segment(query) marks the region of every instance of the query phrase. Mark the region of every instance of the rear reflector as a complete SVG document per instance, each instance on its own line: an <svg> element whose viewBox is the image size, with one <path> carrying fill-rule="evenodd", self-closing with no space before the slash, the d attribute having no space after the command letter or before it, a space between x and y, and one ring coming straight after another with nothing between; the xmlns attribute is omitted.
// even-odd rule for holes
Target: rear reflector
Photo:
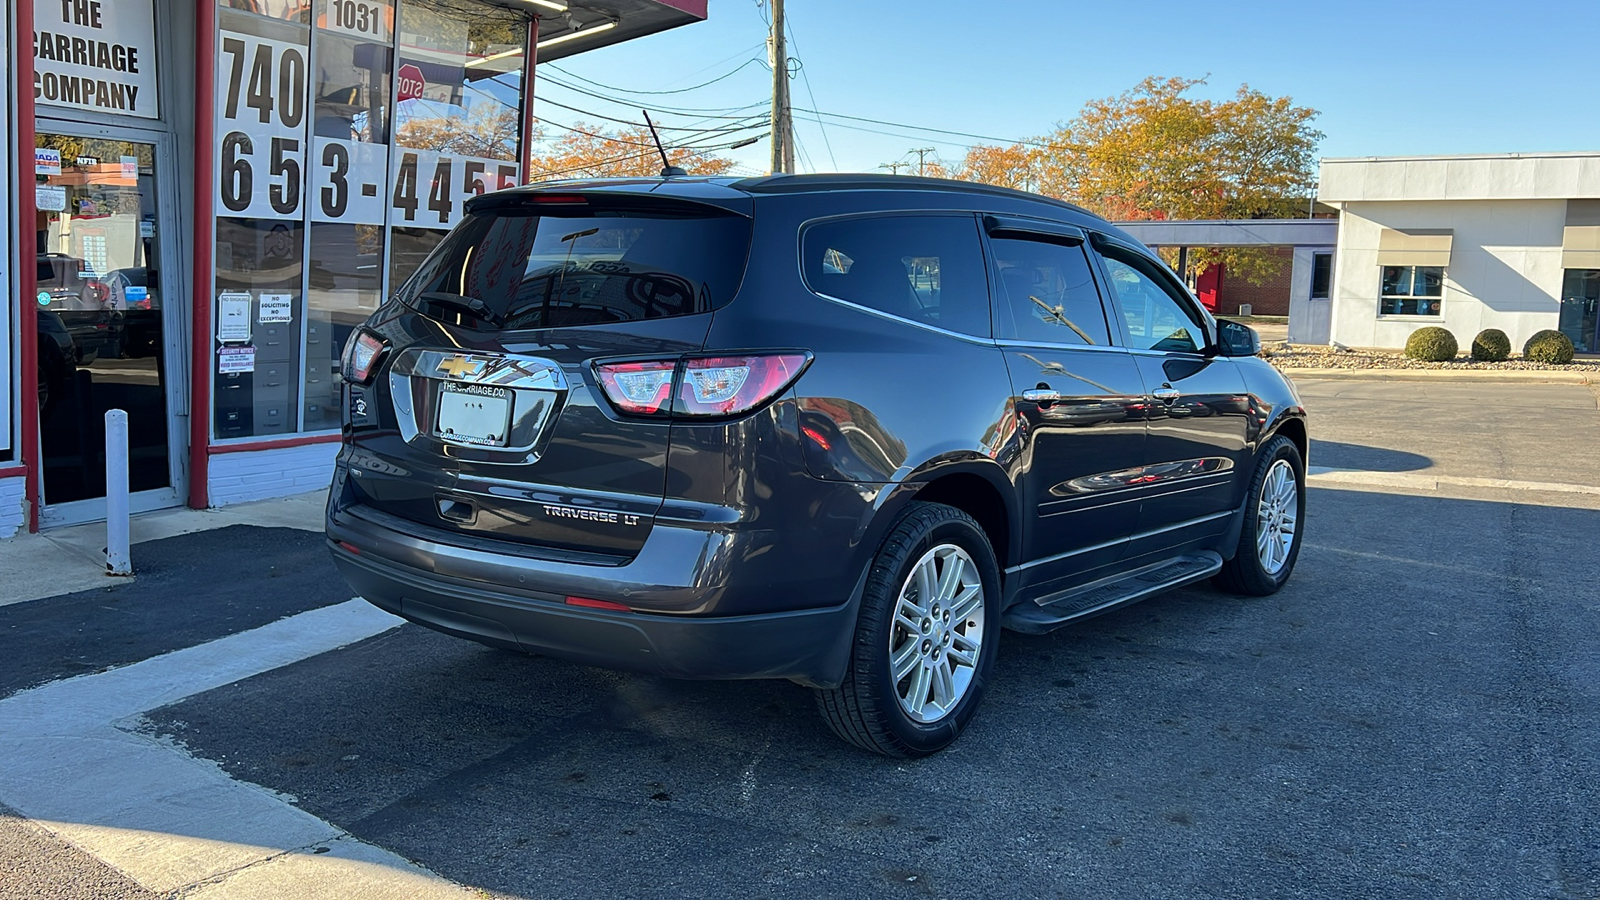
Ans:
<svg viewBox="0 0 1600 900"><path fill-rule="evenodd" d="M338 541L336 545L352 554L359 555L361 551L356 546L344 541Z"/></svg>
<svg viewBox="0 0 1600 900"><path fill-rule="evenodd" d="M656 415L665 413L677 364L672 360L597 364L595 372L608 398L621 412L636 415Z"/></svg>
<svg viewBox="0 0 1600 900"><path fill-rule="evenodd" d="M630 611L630 607L624 604L611 601L571 596L566 596L565 604L580 607L625 611Z"/></svg>

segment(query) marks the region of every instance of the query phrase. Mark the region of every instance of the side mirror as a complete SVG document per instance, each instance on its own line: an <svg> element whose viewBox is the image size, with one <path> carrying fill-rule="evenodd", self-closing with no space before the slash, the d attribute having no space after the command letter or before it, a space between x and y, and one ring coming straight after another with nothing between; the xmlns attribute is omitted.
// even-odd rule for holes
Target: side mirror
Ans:
<svg viewBox="0 0 1600 900"><path fill-rule="evenodd" d="M1225 319L1219 319L1217 323L1218 341L1216 355L1226 357L1243 357L1259 355L1261 348L1259 336L1255 330L1245 325Z"/></svg>

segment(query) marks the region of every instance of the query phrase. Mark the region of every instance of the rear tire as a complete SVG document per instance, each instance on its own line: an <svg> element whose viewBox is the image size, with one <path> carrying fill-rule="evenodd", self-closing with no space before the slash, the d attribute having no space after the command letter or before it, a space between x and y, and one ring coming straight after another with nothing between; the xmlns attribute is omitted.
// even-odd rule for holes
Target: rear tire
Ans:
<svg viewBox="0 0 1600 900"><path fill-rule="evenodd" d="M1249 487L1243 525L1235 554L1214 578L1214 583L1224 591L1249 596L1265 596L1275 593L1287 582L1296 563L1303 536L1305 502L1304 465L1299 450L1292 440L1280 435L1269 441L1261 452Z"/></svg>
<svg viewBox="0 0 1600 900"><path fill-rule="evenodd" d="M888 535L873 562L866 582L846 676L838 689L816 691L820 714L841 738L866 750L893 757L920 757L944 748L958 737L981 701L995 657L1000 626L1000 579L994 552L982 528L966 513L941 503L912 503Z"/></svg>

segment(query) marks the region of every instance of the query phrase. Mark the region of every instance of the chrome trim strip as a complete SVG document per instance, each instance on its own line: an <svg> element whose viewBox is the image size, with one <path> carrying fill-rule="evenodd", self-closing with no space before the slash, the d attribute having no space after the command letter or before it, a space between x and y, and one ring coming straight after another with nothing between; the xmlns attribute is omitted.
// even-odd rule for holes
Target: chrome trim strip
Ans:
<svg viewBox="0 0 1600 900"><path fill-rule="evenodd" d="M1110 541L1030 561L1019 565L1006 568L1005 573L1013 574L1036 566L1069 558L1086 553L1110 547L1122 543L1135 541L1204 523L1235 514L1239 510L1222 511L1149 531L1134 534L1124 538Z"/></svg>
<svg viewBox="0 0 1600 900"><path fill-rule="evenodd" d="M1219 479L1205 483L1199 483L1187 486L1167 488L1158 492L1146 493L1137 493L1142 486L1102 495L1085 495L1081 497L1056 500L1039 506L1041 518L1090 510L1097 510L1127 502L1162 499L1184 493L1227 486L1231 482L1226 479ZM1100 496L1112 497L1124 493L1135 493L1135 496L1103 502L1068 506L1076 500L1085 500Z"/></svg>
<svg viewBox="0 0 1600 900"><path fill-rule="evenodd" d="M1231 458L1211 456L1150 464L1084 476L1054 485L1049 492L1057 497L1070 497L1161 484L1171 484L1188 480L1230 474L1235 466Z"/></svg>
<svg viewBox="0 0 1600 900"><path fill-rule="evenodd" d="M906 325L986 347L994 347L997 343L991 338L981 338L951 331L891 314L843 299L812 290L814 296L893 322Z"/></svg>
<svg viewBox="0 0 1600 900"><path fill-rule="evenodd" d="M524 355L408 349L399 355L391 367L392 374L507 388L564 391L568 389L568 383L559 365L550 360ZM479 365L475 371L461 367Z"/></svg>
<svg viewBox="0 0 1600 900"><path fill-rule="evenodd" d="M1128 348L1118 345L1067 344L1046 342L1030 342L1011 339L1000 339L993 342L998 346L1005 348L1043 349L1077 351L1082 350L1088 351L1105 352L1109 351L1127 354L1132 352Z"/></svg>

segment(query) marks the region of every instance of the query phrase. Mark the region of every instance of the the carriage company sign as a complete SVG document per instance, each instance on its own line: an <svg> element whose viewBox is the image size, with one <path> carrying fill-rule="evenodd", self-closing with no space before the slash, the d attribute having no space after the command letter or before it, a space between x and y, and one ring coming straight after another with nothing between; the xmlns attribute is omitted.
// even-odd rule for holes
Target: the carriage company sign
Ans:
<svg viewBox="0 0 1600 900"><path fill-rule="evenodd" d="M34 0L35 28L32 47L35 59L34 96L39 104L150 118L159 117L156 81L156 59L153 0Z"/></svg>

